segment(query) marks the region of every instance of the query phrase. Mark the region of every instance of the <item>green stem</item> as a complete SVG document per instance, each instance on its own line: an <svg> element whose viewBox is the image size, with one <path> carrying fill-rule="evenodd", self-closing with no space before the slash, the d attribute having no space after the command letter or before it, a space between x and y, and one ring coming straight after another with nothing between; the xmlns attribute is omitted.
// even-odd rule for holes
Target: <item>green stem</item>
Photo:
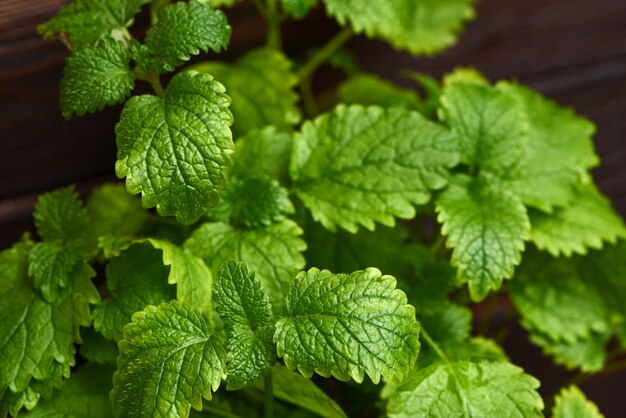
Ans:
<svg viewBox="0 0 626 418"><path fill-rule="evenodd" d="M307 78L300 81L300 89L304 106L304 110L309 118L314 118L319 112L319 110L312 89L312 81L310 77Z"/></svg>
<svg viewBox="0 0 626 418"><path fill-rule="evenodd" d="M165 92L160 80L159 75L151 71L143 77L136 77L149 83L158 97L164 100L165 96Z"/></svg>
<svg viewBox="0 0 626 418"><path fill-rule="evenodd" d="M273 418L274 413L273 396L273 386L272 375L271 371L266 374L264 382L265 382L264 393L265 393L264 414L264 418Z"/></svg>
<svg viewBox="0 0 626 418"><path fill-rule="evenodd" d="M282 50L282 42L280 29L280 25L282 18L278 12L277 7L276 0L267 0L266 17L269 25L268 29L266 42L268 46L274 49L278 50Z"/></svg>
<svg viewBox="0 0 626 418"><path fill-rule="evenodd" d="M297 75L301 81L311 77L322 64L328 60L328 58L353 36L353 32L350 27L346 27L332 38L320 49L313 55L305 65L300 68Z"/></svg>
<svg viewBox="0 0 626 418"><path fill-rule="evenodd" d="M431 253L434 258L438 258L436 257L444 246L445 240L445 236L440 234L434 241L429 248L429 249Z"/></svg>

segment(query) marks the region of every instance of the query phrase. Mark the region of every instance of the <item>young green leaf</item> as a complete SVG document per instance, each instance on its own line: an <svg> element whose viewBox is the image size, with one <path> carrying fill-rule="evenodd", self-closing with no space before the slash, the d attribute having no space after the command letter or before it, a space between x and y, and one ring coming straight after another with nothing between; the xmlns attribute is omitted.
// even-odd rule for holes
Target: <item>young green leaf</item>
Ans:
<svg viewBox="0 0 626 418"><path fill-rule="evenodd" d="M553 418L602 418L604 417L599 411L597 406L592 402L588 400L578 387L574 386L569 387L564 389L556 396L553 411Z"/></svg>
<svg viewBox="0 0 626 418"><path fill-rule="evenodd" d="M461 283L468 282L471 296L474 301L481 301L492 290L497 290L501 285L504 278L510 278L516 265L521 261L521 253L524 249L524 241L528 238L530 223L524 206L518 197L490 182L488 178L478 178L473 180L464 176L458 176L440 196L436 204L438 220L442 225L442 234L448 236L446 245L453 248L452 263L458 270L458 278Z"/></svg>
<svg viewBox="0 0 626 418"><path fill-rule="evenodd" d="M192 0L188 2L177 2L163 8L159 13L157 22L146 34L145 45L153 56L151 66L155 68L157 72L162 73L172 71L178 66L190 59L191 55L197 55L201 50L206 53L210 49L217 53L227 47L230 39L231 29L223 12L214 9L209 5Z"/></svg>
<svg viewBox="0 0 626 418"><path fill-rule="evenodd" d="M326 377L332 375L341 380L347 381L351 378L360 384L366 373L374 383L379 383L381 376L388 380L400 380L413 366L420 347L418 340L419 325L415 319L415 309L407 303L405 294L395 288L396 280L374 268L355 272L350 275L337 274L312 268L307 272L301 272L291 284L286 300L286 315L278 320L274 337L279 355L290 369L297 369L308 378L315 372Z"/></svg>
<svg viewBox="0 0 626 418"><path fill-rule="evenodd" d="M503 177L507 187L521 198L524 203L546 212L551 212L554 206L563 206L569 204L575 198L578 186L588 170L598 164L598 158L594 152L591 138L595 130L594 125L569 109L562 108L529 89L517 84L502 82L497 85L498 90L513 98L526 115L528 123L528 140L524 147L521 158Z"/></svg>
<svg viewBox="0 0 626 418"><path fill-rule="evenodd" d="M340 102L348 104L377 105L384 108L397 107L402 107L407 109L421 111L422 105L419 97L414 90L400 88L388 81L371 74L357 74L341 84L338 89L338 94Z"/></svg>
<svg viewBox="0 0 626 418"><path fill-rule="evenodd" d="M34 244L29 254L29 258L28 275L33 278L33 283L36 288L40 289L46 301L54 302L61 298L64 292L67 288L71 273L76 265L81 259L80 253L75 248L69 248L60 241L42 242Z"/></svg>
<svg viewBox="0 0 626 418"><path fill-rule="evenodd" d="M116 173L119 178L126 177L126 189L132 194L142 193L143 207L156 206L160 216L175 215L179 223L190 224L197 220L207 208L215 205L218 200L218 191L224 188L224 169L230 165L230 155L234 148L229 127L232 122L232 116L228 110L230 99L224 93L224 88L209 75L192 72L177 74L170 82L162 99L151 95L135 96L126 103L116 130L118 150L118 159L116 163Z"/></svg>
<svg viewBox="0 0 626 418"><path fill-rule="evenodd" d="M244 137L238 139L235 145L235 153L233 159L233 165L232 174L237 177L243 179L253 177L266 177L278 180L282 183L286 183L288 179L288 169L292 146L292 138L291 134L284 132L279 132L274 126L268 126L260 130L255 130L250 132Z"/></svg>
<svg viewBox="0 0 626 418"><path fill-rule="evenodd" d="M65 242L82 241L88 228L88 216L77 194L74 192L73 187L69 187L57 191L44 194L39 197L33 213L34 222L40 237L45 241L51 241L60 240Z"/></svg>
<svg viewBox="0 0 626 418"><path fill-rule="evenodd" d="M297 224L290 220L285 220L279 223L262 228L250 229L243 229L220 223L205 223L198 228L184 244L185 249L204 260L212 271L217 271L221 265L229 259L233 258L244 263L250 270L255 272L275 310L280 311L289 284L297 272L304 267L305 261L301 253L306 249L306 244L300 237L302 231Z"/></svg>
<svg viewBox="0 0 626 418"><path fill-rule="evenodd" d="M228 94L232 99L231 110L234 116L233 132L236 137L244 135L254 129L259 129L271 124L280 130L287 130L294 124L300 122L300 115L297 105L298 97L294 90L298 80L291 70L291 63L285 55L278 51L266 48L250 51L233 64L228 64L220 62L205 62L192 66L191 69L212 75L224 85Z"/></svg>
<svg viewBox="0 0 626 418"><path fill-rule="evenodd" d="M347 107L340 105L333 111L303 125L302 130L294 139L290 172L299 197L311 211L314 218L333 231L339 226L351 232L356 232L359 224L373 230L376 221L392 227L395 223L394 216L407 219L415 216L414 204L425 204L429 199L432 191L446 186L449 176L448 169L456 165L459 160L457 140L447 129L427 120L418 113L399 108L385 109L374 106L365 108L357 105Z"/></svg>
<svg viewBox="0 0 626 418"><path fill-rule="evenodd" d="M132 314L143 309L148 305L170 301L176 297L176 289L168 284L168 269L163 265L161 254L146 244L136 244L131 246L108 264L106 269L107 285L112 297L104 300L96 306L93 313L95 330L100 332L108 339L121 340L123 326L129 322Z"/></svg>
<svg viewBox="0 0 626 418"><path fill-rule="evenodd" d="M390 400L387 409L388 416L392 418L427 417L445 417L449 416L468 417L498 417L503 416L519 418L542 417L543 402L536 390L539 386L539 381L524 373L522 369L509 363L499 361L493 362L489 361L485 362L458 361L450 363L438 362L426 368L414 370L397 390Z"/></svg>
<svg viewBox="0 0 626 418"><path fill-rule="evenodd" d="M461 83L456 82L450 85L445 91L441 99L440 117L450 125L459 138L462 152L462 161L472 167L476 166L500 175L505 172L520 158L527 140L527 122L523 113L514 99L491 87L482 85Z"/></svg>
<svg viewBox="0 0 626 418"><path fill-rule="evenodd" d="M604 367L606 360L606 354L605 347L610 338L610 334L600 334L593 332L586 338L570 342L554 340L544 335L522 322L522 324L531 332L530 341L540 347L541 347L545 355L552 357L555 364L561 365L568 369L578 369L585 373L594 373L600 371Z"/></svg>
<svg viewBox="0 0 626 418"><path fill-rule="evenodd" d="M74 0L50 20L38 27L38 32L47 38L59 37L66 43L71 50L78 50L86 46L92 46L100 40L107 37L116 32L122 34L144 4L150 3L150 0Z"/></svg>
<svg viewBox="0 0 626 418"><path fill-rule="evenodd" d="M101 110L106 106L122 102L133 90L135 77L129 67L130 59L130 53L124 43L111 38L105 38L93 46L83 48L73 53L68 57L65 67L60 89L60 100L63 116L69 118L74 112L79 116Z"/></svg>
<svg viewBox="0 0 626 418"><path fill-rule="evenodd" d="M113 380L113 388L111 398L116 415L129 417L150 416L167 416L188 417L191 405L197 410L202 409L202 398L211 399L211 391L216 391L222 379L226 378L225 353L220 340L215 336L209 334L209 325L204 316L177 300L157 306L149 306L144 310L133 315L133 320L124 329L124 338L119 342L120 354Z"/></svg>
<svg viewBox="0 0 626 418"><path fill-rule="evenodd" d="M570 257L573 253L587 254L589 248L601 249L605 242L613 244L620 238L626 238L626 228L622 219L613 209L609 200L592 184L588 184L581 187L569 206L557 209L551 214L542 213L537 211L530 211L531 226L530 239L539 249L547 251L554 256L563 255Z"/></svg>
<svg viewBox="0 0 626 418"><path fill-rule="evenodd" d="M474 16L474 11L472 7L473 0L432 1L428 0L389 0L382 2L374 2L366 0L324 0L328 14L335 16L342 26L348 20L356 32L363 32L370 37L378 37L387 41L397 48L407 50L413 54L432 54L440 51L454 43L463 23Z"/></svg>
<svg viewBox="0 0 626 418"><path fill-rule="evenodd" d="M13 392L20 392L25 390L33 378L42 381L53 378L56 363L63 367L68 367L74 363L75 343L80 342L79 326L90 326L91 320L89 305L98 302L99 294L90 279L96 274L86 263L78 263L70 274L66 294L54 304L47 303L40 295L27 275L28 257L32 244L28 242L20 242L13 247L0 253L0 333L3 337L0 341L0 357L3 361L0 371L0 394L9 389Z"/></svg>
<svg viewBox="0 0 626 418"><path fill-rule="evenodd" d="M454 70L446 74L442 78L442 85L444 90L448 90L454 83L471 84L482 86L489 86L489 80L475 68L471 67L456 67Z"/></svg>
<svg viewBox="0 0 626 418"><path fill-rule="evenodd" d="M109 396L112 385L111 380L113 368L109 366L85 365L72 373L71 377L51 399L42 402L32 411L22 416L29 418L74 417L107 418L114 416Z"/></svg>
<svg viewBox="0 0 626 418"><path fill-rule="evenodd" d="M311 8L315 7L318 3L318 0L280 0L284 12L297 19L300 19L307 15Z"/></svg>
<svg viewBox="0 0 626 418"><path fill-rule="evenodd" d="M276 361L276 350L272 340L274 329L271 307L268 297L264 293L258 280L246 270L245 265L230 260L221 267L215 283L214 295L216 302L216 310L224 322L227 335L226 354L228 381L228 388L233 390L242 388L268 373Z"/></svg>

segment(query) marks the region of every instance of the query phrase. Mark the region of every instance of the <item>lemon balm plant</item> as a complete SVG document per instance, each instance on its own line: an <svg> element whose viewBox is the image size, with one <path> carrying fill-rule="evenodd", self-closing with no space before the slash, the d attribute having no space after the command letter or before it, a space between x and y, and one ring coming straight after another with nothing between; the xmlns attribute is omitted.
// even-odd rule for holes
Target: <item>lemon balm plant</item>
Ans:
<svg viewBox="0 0 626 418"><path fill-rule="evenodd" d="M412 72L417 89L400 88L373 75L353 71L337 89L337 104L318 116L310 79L322 64L333 59L349 38L362 33L415 55L436 53L453 43L462 24L474 15L472 0L321 0L320 5L345 28L297 67L281 50L280 23L287 18L304 19L318 0L259 0L253 2L268 22L267 46L251 50L229 64L218 59L230 40L231 28L224 12L235 0L74 0L39 29L45 37L60 39L70 49L61 86L61 107L65 117L97 111L110 104L125 103L115 130L118 152L115 172L126 184L97 187L83 202L71 187L40 196L33 215L39 239L27 236L0 255L0 411L2 416L177 417L321 417L372 416L407 417L542 417L545 404L537 391L540 382L510 362L497 342L471 332L472 311L466 306L506 292L532 341L558 364L587 373L619 368L626 343L625 225L595 185L589 171L599 163L592 144L594 124L511 80L492 83L472 68L455 69L440 81ZM601 413L573 385L545 403L555 404L546 414L557 417L598 417ZM151 26L141 39L133 35L133 20L143 7L150 10ZM154 93L131 96L136 83L149 83ZM207 61L183 67L191 56L207 52Z"/></svg>

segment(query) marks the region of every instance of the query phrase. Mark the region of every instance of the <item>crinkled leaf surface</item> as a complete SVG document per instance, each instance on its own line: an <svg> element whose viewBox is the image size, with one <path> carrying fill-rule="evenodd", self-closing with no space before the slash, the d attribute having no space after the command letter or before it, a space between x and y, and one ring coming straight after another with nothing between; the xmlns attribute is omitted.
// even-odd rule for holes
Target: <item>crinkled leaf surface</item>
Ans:
<svg viewBox="0 0 626 418"><path fill-rule="evenodd" d="M201 50L206 52L210 49L218 53L229 44L231 29L223 12L214 9L209 5L192 0L188 2L177 2L163 8L159 13L157 22L146 34L145 45L153 56L151 64L159 73L171 71L176 67L189 60L192 55L197 55Z"/></svg>
<svg viewBox="0 0 626 418"><path fill-rule="evenodd" d="M472 167L477 166L495 173L501 174L509 169L512 164L519 160L527 140L527 122L524 114L514 99L491 87L487 86L457 82L449 85L441 99L440 117L450 125L459 138L462 152L462 161Z"/></svg>
<svg viewBox="0 0 626 418"><path fill-rule="evenodd" d="M339 23L343 24L348 20L355 32L365 32L368 36L382 38L397 48L407 50L413 54L432 54L438 52L451 45L456 41L456 36L465 21L473 17L474 13L472 6L473 0L454 0L450 1L430 0L387 0L383 2L375 2L368 0L323 0L326 5L327 12L336 17Z"/></svg>
<svg viewBox="0 0 626 418"><path fill-rule="evenodd" d="M431 190L439 189L446 185L449 177L448 169L459 163L457 140L448 130L427 120L418 113L398 108L385 110L379 107L346 106L340 105L333 111L303 125L301 133L295 135L290 170L298 195L311 211L314 218L332 231L338 226L355 233L359 224L373 230L376 221L389 226L394 226L394 217L411 218L415 215L414 204L425 204L430 198Z"/></svg>
<svg viewBox="0 0 626 418"><path fill-rule="evenodd" d="M216 279L214 292L216 303L216 310L224 322L227 334L226 351L228 382L228 389L240 389L267 374L276 361L276 350L272 340L274 329L272 318L272 312L268 297L264 293L258 280L254 277L254 273L248 273L244 265L229 259L222 267Z"/></svg>
<svg viewBox="0 0 626 418"><path fill-rule="evenodd" d="M73 50L77 50L83 47L93 45L102 38L106 38L114 31L119 31L125 29L139 11L142 5L150 3L150 0L74 0L49 21L38 27L38 31L46 38L58 36Z"/></svg>
<svg viewBox="0 0 626 418"><path fill-rule="evenodd" d="M267 177L285 182L288 178L288 169L292 146L292 135L286 132L279 132L274 126L269 126L259 130L253 130L244 137L238 139L235 146L235 154L233 160L233 165L232 174L239 178L262 177Z"/></svg>
<svg viewBox="0 0 626 418"><path fill-rule="evenodd" d="M553 412L553 418L603 418L603 415L599 412L598 408L593 402L589 401L581 390L576 386L572 386L563 389L556 397Z"/></svg>
<svg viewBox="0 0 626 418"><path fill-rule="evenodd" d="M327 270L313 268L305 272L301 272L291 284L286 301L286 315L278 320L274 337L277 347L278 356L283 358L287 367L298 370L308 378L315 372L326 377L332 375L341 380L347 381L351 378L360 383L366 373L375 384L380 381L381 376L388 380L400 380L413 366L420 347L418 340L419 326L415 318L415 309L407 303L405 294L395 288L396 280L374 268L355 272L350 275L332 273Z"/></svg>
<svg viewBox="0 0 626 418"><path fill-rule="evenodd" d="M291 63L285 55L278 51L267 48L263 48L250 51L233 64L218 62L207 62L192 66L194 70L210 74L225 85L227 93L232 99L231 110L234 116L233 132L236 137L244 135L253 129L259 129L271 124L280 130L287 129L300 120L300 115L297 105L298 97L294 90L298 80L291 70Z"/></svg>
<svg viewBox="0 0 626 418"><path fill-rule="evenodd" d="M221 340L209 333L209 325L202 314L177 301L173 301L156 306L149 306L144 310L133 315L133 320L124 329L124 338L119 344L120 354L113 380L113 389L111 397L116 415L131 417L165 416L188 417L191 406L200 411L202 407L202 398L211 399L211 391L216 391L222 379L226 377L225 355Z"/></svg>
<svg viewBox="0 0 626 418"><path fill-rule="evenodd" d="M97 418L110 418L113 414L109 393L111 389L113 370L112 366L84 365L72 374L70 379L56 392L50 400L43 401L32 411L23 416L27 418L80 418L84 417Z"/></svg>
<svg viewBox="0 0 626 418"><path fill-rule="evenodd" d="M573 200L577 192L577 188L588 169L598 164L598 159L593 148L592 138L595 128L591 122L575 114L572 110L560 107L537 93L520 85L503 82L497 85L498 90L513 98L526 115L528 123L528 138L520 160L502 176L508 188L522 198L523 202L545 212L551 212L554 206L564 206Z"/></svg>
<svg viewBox="0 0 626 418"><path fill-rule="evenodd" d="M131 246L108 264L106 269L107 285L112 297L104 300L96 306L93 313L94 319L94 328L101 333L108 339L121 340L123 326L129 322L132 314L143 309L149 305L169 301L176 298L176 289L168 284L168 268L162 264L162 255L146 244L136 244Z"/></svg>
<svg viewBox="0 0 626 418"><path fill-rule="evenodd" d="M126 104L116 129L118 152L116 171L118 178L126 177L126 188L132 194L142 193L143 207L156 207L161 216L175 215L179 223L190 224L197 220L207 208L215 205L218 200L218 191L224 188L224 169L230 165L230 155L234 148L229 127L232 122L232 116L228 109L230 99L225 95L223 86L208 75L191 72L177 74L170 82L163 100L153 95L134 96Z"/></svg>
<svg viewBox="0 0 626 418"><path fill-rule="evenodd" d="M67 58L60 90L60 99L63 115L68 119L74 112L79 116L101 110L106 106L115 104L124 100L130 93L134 86L134 75L129 67L130 59L130 53L124 43L111 38L105 38L94 46L86 47L73 53Z"/></svg>
<svg viewBox="0 0 626 418"><path fill-rule="evenodd" d="M82 203L72 187L68 187L57 191L44 194L39 197L34 209L33 216L37 231L40 237L45 241L61 240L67 242L83 240L88 226L88 217Z"/></svg>
<svg viewBox="0 0 626 418"><path fill-rule="evenodd" d="M244 263L250 271L255 272L257 277L275 309L279 311L283 304L289 284L299 270L305 266L305 260L301 253L306 249L306 244L300 237L302 231L299 226L290 220L285 220L279 223L262 228L248 229L237 228L223 223L205 223L198 228L185 243L185 249L204 260L212 271L217 271L223 263L229 259L233 258Z"/></svg>
<svg viewBox="0 0 626 418"><path fill-rule="evenodd" d="M551 214L534 211L530 212L531 227L530 239L538 248L547 251L554 256L563 255L570 257L573 253L587 254L589 248L601 249L605 242L614 244L618 238L626 238L626 229L623 221L613 209L610 200L603 195L592 183L581 187L569 206L557 209Z"/></svg>
<svg viewBox="0 0 626 418"><path fill-rule="evenodd" d="M52 378L56 363L66 366L74 363L74 343L80 343L79 326L89 326L91 322L89 305L99 301L99 294L90 279L94 276L94 271L85 263L78 263L71 273L68 283L68 291L65 296L54 304L46 302L34 287L32 281L27 274L27 264L31 243L22 242L0 253L0 356L2 363L0 370L0 392L4 392L7 388L14 392L19 392L25 390L32 378L42 381Z"/></svg>
<svg viewBox="0 0 626 418"><path fill-rule="evenodd" d="M389 418L430 417L514 417L519 418L542 417L543 402L536 390L539 386L539 381L524 373L522 369L506 362L479 362L459 361L448 364L442 362L436 363L426 368L415 370L403 383L389 401L387 411Z"/></svg>
<svg viewBox="0 0 626 418"><path fill-rule="evenodd" d="M436 204L438 220L442 225L442 234L447 235L447 246L453 247L452 264L457 267L459 282L468 282L472 299L479 302L492 290L497 290L501 285L504 278L510 278L516 265L521 261L521 254L530 229L530 223L524 206L518 197L492 183L486 178L478 178L473 180L459 175L439 197Z"/></svg>
<svg viewBox="0 0 626 418"><path fill-rule="evenodd" d="M58 240L50 242L41 242L34 245L29 254L29 258L28 275L33 278L33 283L36 288L40 289L46 301L53 302L61 298L63 294L67 289L70 276L76 265L82 259L81 255L77 249L69 247Z"/></svg>

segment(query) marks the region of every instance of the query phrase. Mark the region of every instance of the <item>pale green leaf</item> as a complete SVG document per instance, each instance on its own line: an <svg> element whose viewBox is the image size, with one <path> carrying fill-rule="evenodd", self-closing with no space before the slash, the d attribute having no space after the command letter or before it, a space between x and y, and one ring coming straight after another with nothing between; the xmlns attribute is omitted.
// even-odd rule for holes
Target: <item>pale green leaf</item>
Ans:
<svg viewBox="0 0 626 418"><path fill-rule="evenodd" d="M68 187L57 191L44 194L39 197L34 209L33 216L37 231L40 237L45 241L50 241L59 240L67 242L72 241L80 241L84 239L88 225L88 217L82 203L72 187Z"/></svg>
<svg viewBox="0 0 626 418"><path fill-rule="evenodd" d="M280 311L289 285L296 273L304 267L305 261L301 253L306 249L306 244L300 237L302 231L299 226L290 220L286 220L263 228L249 229L236 228L222 223L205 223L198 228L185 243L185 249L204 260L212 271L217 271L222 263L232 258L244 263L250 271L254 271L264 290L269 297L275 310Z"/></svg>
<svg viewBox="0 0 626 418"><path fill-rule="evenodd" d="M401 88L388 81L371 74L357 74L345 81L339 86L338 91L339 101L348 104L377 105L384 108L397 107L401 107L412 110L421 110L422 107L420 99L416 92L413 90Z"/></svg>
<svg viewBox="0 0 626 418"><path fill-rule="evenodd" d="M370 37L382 38L396 48L407 50L413 54L432 54L438 52L455 43L457 34L460 30L464 22L474 17L474 11L472 6L473 0L452 0L448 1L432 0L387 0L383 2L373 2L369 0L323 0L326 5L327 12L338 20L342 25L349 21L353 29L357 32L363 32Z"/></svg>
<svg viewBox="0 0 626 418"><path fill-rule="evenodd" d="M41 291L45 300L49 302L54 302L61 298L68 285L71 277L70 276L76 265L81 259L80 253L75 248L69 248L60 241L57 240L52 242L41 242L34 245L29 254L29 258L28 275L33 278L33 283L35 287Z"/></svg>
<svg viewBox="0 0 626 418"><path fill-rule="evenodd" d="M285 55L278 51L267 48L263 48L250 51L233 64L229 64L221 62L206 62L195 65L191 68L197 71L210 74L225 85L227 94L232 98L231 110L234 116L233 132L236 137L244 135L254 129L259 129L271 124L280 130L287 130L294 124L300 122L300 115L297 105L298 97L294 90L298 80L291 70L291 63Z"/></svg>
<svg viewBox="0 0 626 418"><path fill-rule="evenodd" d="M168 268L163 265L161 254L146 244L136 244L123 251L119 257L115 258L106 267L107 286L112 298L103 300L95 308L93 313L95 330L101 333L108 339L118 340L122 338L122 327L130 321L132 314L143 309L148 305L170 301L176 297L176 289L168 284Z"/></svg>
<svg viewBox="0 0 626 418"><path fill-rule="evenodd" d="M159 73L171 71L190 59L191 55L197 55L202 51L206 52L210 49L218 53L228 45L231 33L231 29L223 12L214 9L209 5L192 0L188 2L177 2L165 7L159 12L157 23L149 29L146 35L145 44L153 56L151 64Z"/></svg>
<svg viewBox="0 0 626 418"><path fill-rule="evenodd" d="M224 188L224 169L230 165L230 156L234 147L229 127L232 122L232 116L228 110L230 99L224 93L224 87L206 74L187 72L176 75L170 82L162 99L152 95L135 96L126 103L116 130L118 150L118 159L116 163L116 173L119 178L126 177L126 188L132 194L142 193L143 207L156 207L161 216L175 215L179 223L190 224L197 220L207 208L216 205L218 198L218 191Z"/></svg>
<svg viewBox="0 0 626 418"><path fill-rule="evenodd" d="M604 417L600 412L595 404L587 399L583 392L576 386L572 386L562 389L555 399L555 404L552 412L553 414L553 418L602 418Z"/></svg>
<svg viewBox="0 0 626 418"><path fill-rule="evenodd" d="M573 253L587 254L589 248L601 249L605 242L613 244L620 238L626 238L626 230L623 220L613 209L610 200L603 195L592 183L580 188L569 206L555 209L552 215L536 211L530 211L531 226L530 239L539 249L547 251L554 256L563 255L570 257Z"/></svg>
<svg viewBox="0 0 626 418"><path fill-rule="evenodd" d="M476 167L500 174L507 171L521 156L527 140L528 125L525 116L514 99L491 87L482 85L462 83L453 83L445 90L441 100L440 116L453 130L459 138L462 152L462 162L472 167Z"/></svg>
<svg viewBox="0 0 626 418"><path fill-rule="evenodd" d="M442 234L447 236L447 246L453 247L452 264L458 268L458 278L461 283L468 282L471 296L474 301L481 301L490 291L500 289L503 279L512 277L514 268L521 260L521 253L524 249L524 241L528 238L530 223L524 206L518 197L490 182L489 178L478 178L474 180L460 175L439 197L436 204L438 220L442 225Z"/></svg>
<svg viewBox="0 0 626 418"><path fill-rule="evenodd" d="M120 353L116 371L113 378L113 389L111 397L116 415L130 417L170 417L188 417L191 405L197 410L202 410L202 398L211 399L211 391L217 391L221 380L226 378L225 353L220 340L209 333L209 325L204 316L177 300L157 306L149 306L144 310L133 315L133 320L124 329L124 339L119 343Z"/></svg>
<svg viewBox="0 0 626 418"><path fill-rule="evenodd" d="M456 67L452 72L445 74L442 78L442 83L444 90L448 90L452 84L456 83L473 84L485 86L489 86L489 80L482 74L476 69L472 67Z"/></svg>
<svg viewBox="0 0 626 418"><path fill-rule="evenodd" d="M292 137L289 133L277 131L275 127L269 126L259 130L251 131L244 137L238 139L235 146L235 154L233 158L233 165L232 174L240 178L259 177L267 176L285 183L288 178L288 169L292 146Z"/></svg>
<svg viewBox="0 0 626 418"><path fill-rule="evenodd" d="M273 384L273 392L275 397L281 400L292 404L324 418L348 418L340 406L328 395L313 383L313 381L303 376L299 373L291 371L282 365L277 365L271 369Z"/></svg>
<svg viewBox="0 0 626 418"><path fill-rule="evenodd" d="M603 369L606 361L606 355L605 346L608 341L608 335L604 335L593 333L588 337L571 343L553 340L548 337L530 329L531 333L530 338L531 342L541 347L543 351L546 355L551 356L555 364L561 365L568 369L578 369L585 373L594 373Z"/></svg>
<svg viewBox="0 0 626 418"><path fill-rule="evenodd" d="M64 368L74 363L75 343L80 343L79 327L91 325L90 305L99 301L99 294L90 279L96 274L86 263L78 263L70 274L67 294L54 304L47 303L34 288L31 279L27 276L28 258L32 243L22 242L0 253L0 356L2 363L0 370L0 394L9 389L15 393L24 391L33 379L44 381L51 379L58 367Z"/></svg>
<svg viewBox="0 0 626 418"><path fill-rule="evenodd" d="M280 0L282 7L283 11L293 17L297 19L301 19L309 13L310 9L314 7L318 4L318 0Z"/></svg>
<svg viewBox="0 0 626 418"><path fill-rule="evenodd" d="M395 222L394 217L409 219L415 216L414 205L427 203L432 191L444 187L447 183L449 175L448 169L459 162L457 141L447 129L427 120L418 113L399 108L385 109L374 106L365 108L356 104L348 107L340 105L333 111L303 125L301 132L295 136L290 171L298 195L311 211L314 218L332 231L338 226L355 233L359 224L373 230L376 221L392 227Z"/></svg>
<svg viewBox="0 0 626 418"><path fill-rule="evenodd" d="M366 374L376 384L382 376L387 380L400 380L413 366L420 347L418 340L419 326L415 318L415 309L407 303L405 294L395 288L396 280L374 268L355 272L350 275L337 274L312 268L307 272L301 272L291 284L286 301L286 315L278 320L274 337L278 354L290 369L297 369L308 378L315 372L326 377L332 376L345 381L351 378L360 383Z"/></svg>
<svg viewBox="0 0 626 418"><path fill-rule="evenodd" d="M130 59L130 53L124 43L111 38L105 38L96 45L78 50L69 56L66 63L60 89L60 102L64 117L69 118L74 112L79 116L101 110L106 106L122 102L132 92L135 77L129 67Z"/></svg>
<svg viewBox="0 0 626 418"><path fill-rule="evenodd" d="M387 407L387 413L390 418L429 417L513 417L517 418L542 417L543 402L536 390L539 386L539 381L524 373L522 369L506 362L479 362L459 361L447 364L440 362L423 369L416 370L408 377L391 398Z"/></svg>
<svg viewBox="0 0 626 418"><path fill-rule="evenodd" d="M56 16L38 27L38 32L47 38L58 37L66 43L70 49L75 50L95 44L99 40L114 34L123 32L144 4L150 3L150 0L74 0L60 11Z"/></svg>
<svg viewBox="0 0 626 418"><path fill-rule="evenodd" d="M504 173L503 179L510 190L519 195L524 203L546 212L551 212L554 206L563 206L574 200L577 189L588 169L598 164L598 158L594 151L591 138L596 129L590 121L576 115L571 109L562 108L533 91L520 85L502 82L497 85L497 89L512 97L527 116L528 126L528 140L525 146L520 160Z"/></svg>
<svg viewBox="0 0 626 418"><path fill-rule="evenodd" d="M240 389L266 375L276 362L276 350L272 340L274 330L271 306L268 298L261 288L261 284L254 276L253 272L249 273L243 264L238 263L233 260L228 260L222 267L216 279L214 294L216 302L216 310L224 322L227 335L226 352L228 389Z"/></svg>
<svg viewBox="0 0 626 418"><path fill-rule="evenodd" d="M84 365L72 373L71 377L51 399L42 402L32 411L23 416L27 418L81 418L85 417L94 418L110 418L113 414L109 393L112 386L111 379L114 369L110 366Z"/></svg>

